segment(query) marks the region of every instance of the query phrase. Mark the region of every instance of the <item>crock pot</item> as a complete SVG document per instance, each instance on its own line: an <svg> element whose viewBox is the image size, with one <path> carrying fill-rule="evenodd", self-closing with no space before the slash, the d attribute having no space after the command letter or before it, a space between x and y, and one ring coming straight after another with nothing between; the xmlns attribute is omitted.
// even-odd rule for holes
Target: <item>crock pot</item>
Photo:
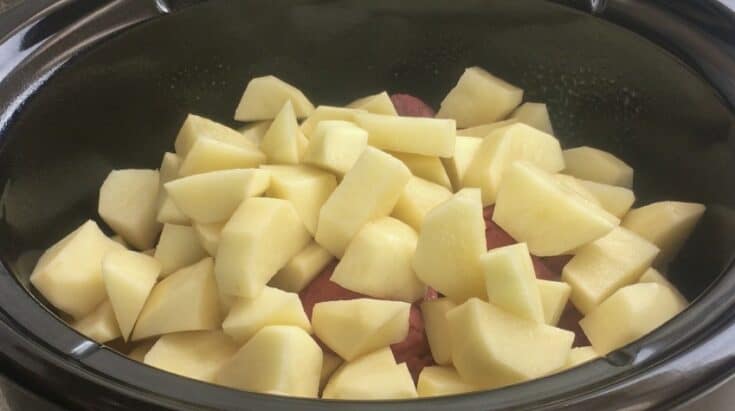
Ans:
<svg viewBox="0 0 735 411"><path fill-rule="evenodd" d="M0 356L0 384L17 409L64 409L419 410L564 409L599 410L672 409L719 385L735 372L735 275L732 263L735 241L735 14L723 3L712 1L680 1L388 0L252 0L191 1L182 0L29 0L0 16ZM667 274L692 302L688 310L649 335L603 358L563 373L490 392L401 402L340 402L286 398L237 391L172 375L140 364L71 330L28 284L29 273L42 250L96 212L97 189L111 168L157 167L159 154L171 146L178 126L189 111L234 125L231 115L248 78L271 73L301 87L316 103L345 104L340 98L384 90L411 93L436 106L465 67L479 65L525 89L527 99L547 102L558 137L566 147L587 144L611 151L635 167L638 204L664 199L703 202L709 207L705 217Z"/></svg>

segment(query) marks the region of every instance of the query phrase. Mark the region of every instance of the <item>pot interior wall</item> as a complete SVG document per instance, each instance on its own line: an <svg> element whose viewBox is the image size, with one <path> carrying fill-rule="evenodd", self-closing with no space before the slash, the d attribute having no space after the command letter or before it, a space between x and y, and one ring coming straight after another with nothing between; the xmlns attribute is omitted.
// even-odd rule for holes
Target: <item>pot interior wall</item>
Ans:
<svg viewBox="0 0 735 411"><path fill-rule="evenodd" d="M232 112L248 79L271 73L301 88L315 103L338 105L357 97L383 90L412 93L437 106L466 66L479 65L526 90L526 100L547 102L555 129L564 146L589 145L612 151L635 167L638 204L665 199L706 202L710 210L668 274L690 299L696 297L723 271L735 249L735 167L732 111L706 82L667 53L638 36L597 19L546 2L513 0L444 2L382 0L369 2L220 1L207 3L137 27L70 60L26 101L2 137L0 162L0 256L24 284L40 251L95 214L99 186L111 168L157 168L163 151L170 150L178 127L189 111L232 124Z"/></svg>

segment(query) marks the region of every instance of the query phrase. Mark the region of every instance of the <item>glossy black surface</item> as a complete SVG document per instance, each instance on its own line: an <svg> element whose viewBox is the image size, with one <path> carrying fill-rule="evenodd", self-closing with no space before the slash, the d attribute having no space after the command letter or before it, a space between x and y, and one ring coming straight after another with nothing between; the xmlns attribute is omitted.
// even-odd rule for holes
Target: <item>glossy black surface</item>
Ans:
<svg viewBox="0 0 735 411"><path fill-rule="evenodd" d="M731 318L735 304L735 275L721 275L729 269L735 247L735 163L733 103L731 44L722 41L713 51L701 46L703 37L713 44L721 24L708 33L683 22L678 9L663 11L653 3L641 8L640 2L612 1L600 15L644 33L686 61L689 66L636 34L561 5L538 1L251 1L214 1L188 7L196 1L62 1L34 16L29 7L0 18L0 257L9 272L0 271L0 370L48 398L73 408L106 409L132 407L259 409L342 409L345 404L281 398L238 392L175 377L135 363L76 334L29 297L23 288L38 252L95 213L98 187L111 168L156 167L163 151L171 148L177 127L188 111L231 123L232 112L249 77L272 73L302 88L318 104L342 104L355 97L382 90L413 93L436 106L466 66L480 65L526 90L526 99L548 102L555 128L565 147L588 144L615 152L636 168L636 190L641 204L664 198L705 202L710 210L668 274L689 298L700 297L686 312L654 334L601 361L556 376L488 393L402 403L351 403L349 409L497 409L502 407L604 409L656 404L663 407L680 402L733 371L735 330Z"/></svg>

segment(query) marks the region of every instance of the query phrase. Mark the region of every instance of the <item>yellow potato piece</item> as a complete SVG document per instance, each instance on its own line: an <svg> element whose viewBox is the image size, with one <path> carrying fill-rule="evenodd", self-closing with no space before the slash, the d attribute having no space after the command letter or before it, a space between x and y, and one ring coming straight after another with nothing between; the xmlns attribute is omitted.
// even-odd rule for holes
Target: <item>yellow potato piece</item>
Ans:
<svg viewBox="0 0 735 411"><path fill-rule="evenodd" d="M144 358L144 363L151 366L179 375L206 382L214 382L215 375L222 367L237 351L239 346L220 330L213 331L196 331L168 334L159 338L146 354Z"/></svg>
<svg viewBox="0 0 735 411"><path fill-rule="evenodd" d="M327 352L323 352L323 360L321 373L320 380L320 389L323 389L326 385L330 378L334 373L344 362L340 357L334 354Z"/></svg>
<svg viewBox="0 0 735 411"><path fill-rule="evenodd" d="M196 234L202 248L205 249L210 256L215 257L218 247L222 230L225 224L226 223L194 223L193 228Z"/></svg>
<svg viewBox="0 0 735 411"><path fill-rule="evenodd" d="M337 187L321 208L315 238L318 243L336 257L341 258L348 244L361 227L370 220L390 214L401 194L411 175L407 167L397 159L375 148L367 147L353 167L344 177Z"/></svg>
<svg viewBox="0 0 735 411"><path fill-rule="evenodd" d="M115 170L111 172L101 186L98 208L99 215L107 224L129 244L140 250L150 248L155 244L155 240L161 229L161 225L156 219L158 209L159 173L155 170L128 169L124 170Z"/></svg>
<svg viewBox="0 0 735 411"><path fill-rule="evenodd" d="M361 299L328 301L318 303L314 306L312 314L312 328L319 339L342 358L349 361L380 348L402 341L408 333L410 304L404 302L359 298Z"/></svg>
<svg viewBox="0 0 735 411"><path fill-rule="evenodd" d="M600 355L596 353L593 347L589 346L582 347L576 347L571 350L569 354L565 368L566 369L578 366L584 363L591 361L600 357Z"/></svg>
<svg viewBox="0 0 735 411"><path fill-rule="evenodd" d="M456 132L455 122L453 120L428 118L394 116L368 113L360 113L355 116L357 125L368 132L368 144L377 148L400 152L418 154L428 156L453 157Z"/></svg>
<svg viewBox="0 0 735 411"><path fill-rule="evenodd" d="M435 156L427 156L407 153L393 152L391 154L403 162L415 176L442 186L451 189L451 183L440 158Z"/></svg>
<svg viewBox="0 0 735 411"><path fill-rule="evenodd" d="M571 300L580 312L587 313L623 286L635 283L651 264L659 251L657 247L634 233L621 227L617 227L607 235L577 250L575 255L564 267L562 273L562 279L572 287Z"/></svg>
<svg viewBox="0 0 735 411"><path fill-rule="evenodd" d="M94 221L89 220L44 252L38 261L30 277L30 281L37 290L55 307L77 319L84 317L91 312L106 299L106 293L101 271L101 261L108 251L125 249L121 245L111 240L102 232Z"/></svg>
<svg viewBox="0 0 735 411"><path fill-rule="evenodd" d="M328 120L319 122L306 150L303 162L328 171L337 175L342 176L351 169L367 146L368 138L367 132L351 123L334 120Z"/></svg>
<svg viewBox="0 0 735 411"><path fill-rule="evenodd" d="M390 217L382 217L364 225L349 244L343 257L337 265L331 277L332 281L349 290L376 298L404 301L411 303L422 298L426 291L426 287L416 276L411 265L417 242L417 235L413 228L402 222Z"/></svg>
<svg viewBox="0 0 735 411"><path fill-rule="evenodd" d="M499 187L507 170L515 161L522 160L533 164L541 169L551 173L558 172L564 168L564 161L559 141L551 135L542 132L524 124L517 123L497 130L485 137L466 172L462 183L463 187L478 187L482 189L483 205L489 205L495 202Z"/></svg>
<svg viewBox="0 0 735 411"><path fill-rule="evenodd" d="M347 105L348 108L352 108L361 109L371 113L397 116L398 115L394 106L387 92L383 90L383 92L358 99Z"/></svg>
<svg viewBox="0 0 735 411"><path fill-rule="evenodd" d="M659 247L661 251L654 264L659 267L663 267L671 261L677 254L695 228L699 220L705 212L705 206L701 204L669 201L664 201L651 204L629 211L622 222L622 226L636 233Z"/></svg>
<svg viewBox="0 0 735 411"><path fill-rule="evenodd" d="M639 280L639 283L656 283L667 288L673 292L677 297L677 299L682 306L686 306L689 302L687 300L671 282L657 270L653 268L648 268L644 273Z"/></svg>
<svg viewBox="0 0 735 411"><path fill-rule="evenodd" d="M219 328L221 321L218 290L213 273L213 262L211 258L206 258L195 264L184 268L170 275L154 286L138 318L131 339L135 341L158 335L184 331L211 330Z"/></svg>
<svg viewBox="0 0 735 411"><path fill-rule="evenodd" d="M423 368L419 376L417 386L417 393L420 398L453 395L484 390L479 386L465 382L453 367L447 366L429 366Z"/></svg>
<svg viewBox="0 0 735 411"><path fill-rule="evenodd" d="M72 328L89 338L99 343L103 343L111 341L121 336L121 332L116 319L111 303L108 301L103 301L99 306L86 316L71 324Z"/></svg>
<svg viewBox="0 0 735 411"><path fill-rule="evenodd" d="M456 138L454 156L449 158L442 158L441 160L446 170L454 190L457 191L462 188L462 182L471 163L475 155L479 149L483 141L482 139L473 137L467 137L459 135Z"/></svg>
<svg viewBox="0 0 735 411"><path fill-rule="evenodd" d="M252 142L247 139L240 133L224 125L200 116L189 114L183 123L179 131L174 144L176 153L182 158L186 157L191 149L198 140L203 139L211 139L239 147L256 147Z"/></svg>
<svg viewBox="0 0 735 411"><path fill-rule="evenodd" d="M438 205L448 200L452 197L452 193L444 187L417 177L411 176L393 210L392 216L408 224L418 232L420 230L426 215Z"/></svg>
<svg viewBox="0 0 735 411"><path fill-rule="evenodd" d="M585 146L564 150L564 154L565 166L564 173L582 179L612 185L631 188L633 184L633 178L634 172L632 168L624 162L610 153L597 149Z"/></svg>
<svg viewBox="0 0 735 411"><path fill-rule="evenodd" d="M428 285L455 301L462 301L474 296L486 298L484 279L480 265L480 258L486 251L485 227L479 189L464 189L449 200L437 206L426 215L419 233L417 246L412 265L419 279Z"/></svg>
<svg viewBox="0 0 735 411"><path fill-rule="evenodd" d="M518 243L512 245L496 248L489 251L480 258L480 264L482 268L489 302L502 309L521 318L535 322L544 322L544 311L531 256L525 243Z"/></svg>
<svg viewBox="0 0 735 411"><path fill-rule="evenodd" d="M323 399L362 400L384 400L417 398L417 393L412 378L405 363L396 364L392 353L389 348L382 348L343 365L333 374L326 386L322 395Z"/></svg>
<svg viewBox="0 0 735 411"><path fill-rule="evenodd" d="M685 308L674 293L666 287L655 283L639 283L624 287L620 289L589 313L580 321L580 325L597 353L604 355L646 335L673 317Z"/></svg>
<svg viewBox="0 0 735 411"><path fill-rule="evenodd" d="M365 112L365 110L359 109L329 106L319 105L307 119L303 121L300 127L303 134L310 139L312 138L318 124L319 123L326 120L336 120L354 123L356 114Z"/></svg>
<svg viewBox="0 0 735 411"><path fill-rule="evenodd" d="M302 155L302 148L308 143L299 139L305 140L305 137L301 134L294 110L290 101L287 101L282 108L263 137L260 144L260 148L266 156L269 164L298 164Z"/></svg>
<svg viewBox="0 0 735 411"><path fill-rule="evenodd" d="M514 119L520 122L528 125L546 133L554 135L554 131L550 119L546 104L542 103L526 102L521 105L511 114L510 119Z"/></svg>
<svg viewBox="0 0 735 411"><path fill-rule="evenodd" d="M451 337L449 333L449 324L446 317L446 313L458 305L446 297L444 297L433 300L423 301L420 306L424 323L427 338L434 361L438 364L443 365L451 364L452 360L451 355Z"/></svg>
<svg viewBox="0 0 735 411"><path fill-rule="evenodd" d="M526 242L531 253L538 256L549 256L565 254L608 233L619 224L619 219L584 199L555 180L552 175L529 163L517 161L507 169L499 189L492 220L518 241Z"/></svg>
<svg viewBox="0 0 735 411"><path fill-rule="evenodd" d="M235 112L234 119L242 121L270 120L274 118L285 103L290 101L294 108L295 115L299 118L307 117L314 111L314 107L307 97L297 88L274 76L270 75L251 79L247 85Z"/></svg>
<svg viewBox="0 0 735 411"><path fill-rule="evenodd" d="M263 194L270 185L270 174L267 170L257 169L234 169L216 171L187 177L175 180L165 184L165 188L171 198L179 209L192 220L199 223L214 223L227 221L232 215L236 208L247 198Z"/></svg>
<svg viewBox="0 0 735 411"><path fill-rule="evenodd" d="M257 148L248 146L240 147L216 140L212 139L198 139L193 145L182 162L178 172L178 177L183 177L215 171L221 170L245 168L257 167L266 161L266 155Z"/></svg>
<svg viewBox="0 0 735 411"><path fill-rule="evenodd" d="M311 240L309 233L301 222L296 211L291 203L285 200L269 198L249 198L240 205L223 229L217 253L215 272L220 291L225 294L235 295L248 298L256 297L273 276Z"/></svg>
<svg viewBox="0 0 735 411"><path fill-rule="evenodd" d="M159 208L156 219L159 223L168 224L188 225L191 224L191 219L179 209L164 189L164 199Z"/></svg>
<svg viewBox="0 0 735 411"><path fill-rule="evenodd" d="M333 256L325 249L313 241L312 241L287 263L271 280L269 284L273 287L276 287L286 291L298 293L303 289L333 260Z"/></svg>
<svg viewBox="0 0 735 411"><path fill-rule="evenodd" d="M265 120L252 123L240 129L241 134L249 141L255 145L256 147L260 145L263 137L273 122L269 120Z"/></svg>
<svg viewBox="0 0 735 411"><path fill-rule="evenodd" d="M453 363L459 374L465 381L487 388L493 388L513 384L548 375L564 367L574 339L574 333L541 323L533 322L517 317L479 299L473 298L447 313L452 339L452 355Z"/></svg>
<svg viewBox="0 0 735 411"><path fill-rule="evenodd" d="M311 326L299 298L298 294L284 291L270 287L265 287L257 297L251 299L239 298L230 309L229 313L222 325L224 332L239 343L244 343L265 326L274 325L290 325L299 327L311 334Z"/></svg>
<svg viewBox="0 0 735 411"><path fill-rule="evenodd" d="M154 253L154 258L160 262L162 267L161 274L164 277L175 271L199 261L207 255L206 251L201 245L194 229L189 226L166 224L162 232Z"/></svg>
<svg viewBox="0 0 735 411"><path fill-rule="evenodd" d="M516 119L511 119L513 118L509 119L493 122L472 127L462 129L457 131L457 134L461 136L474 137L478 137L481 139L487 136L497 129L503 128L520 122Z"/></svg>
<svg viewBox="0 0 735 411"><path fill-rule="evenodd" d="M569 299L571 292L571 288L567 283L559 281L553 281L537 279L537 284L541 298L543 308L545 324L557 326L557 325Z"/></svg>
<svg viewBox="0 0 735 411"><path fill-rule="evenodd" d="M157 260L144 254L125 250L107 252L102 261L102 273L107 294L122 334L123 339L127 340L140 313L147 299L161 272L162 266Z"/></svg>
<svg viewBox="0 0 735 411"><path fill-rule="evenodd" d="M455 86L444 99L437 114L437 118L451 118L457 120L457 127L464 128L494 122L504 118L509 114L521 103L524 91L494 76L483 69L475 66L466 69Z"/></svg>
<svg viewBox="0 0 735 411"><path fill-rule="evenodd" d="M305 331L298 327L277 325L264 327L252 338L220 369L215 378L215 383L242 390L263 393L274 393L291 396L316 398L318 394L323 357L321 348L317 344Z"/></svg>
<svg viewBox="0 0 735 411"><path fill-rule="evenodd" d="M635 201L635 196L632 190L622 187L578 179L578 183L596 198L602 207L611 214L619 218L623 218L630 209Z"/></svg>

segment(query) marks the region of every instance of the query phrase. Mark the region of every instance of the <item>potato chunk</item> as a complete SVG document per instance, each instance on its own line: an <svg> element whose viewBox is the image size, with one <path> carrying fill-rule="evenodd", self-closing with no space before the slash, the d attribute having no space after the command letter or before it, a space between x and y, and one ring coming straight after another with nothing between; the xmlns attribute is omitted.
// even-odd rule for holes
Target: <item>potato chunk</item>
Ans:
<svg viewBox="0 0 735 411"><path fill-rule="evenodd" d="M352 168L368 144L368 135L366 131L350 123L335 120L331 121L327 120L318 123L317 129L311 138L304 157L303 162L326 170L337 175L342 176Z"/></svg>
<svg viewBox="0 0 735 411"><path fill-rule="evenodd" d="M526 102L520 106L511 114L510 119L514 119L537 129L551 135L554 135L554 131L550 119L546 104L540 103Z"/></svg>
<svg viewBox="0 0 735 411"><path fill-rule="evenodd" d="M532 254L539 256L549 256L565 254L610 232L620 222L617 218L580 197L557 181L548 173L529 163L519 161L512 164L506 171L500 186L492 219L497 224L515 239L527 243Z"/></svg>
<svg viewBox="0 0 735 411"><path fill-rule="evenodd" d="M312 239L291 203L285 200L268 198L249 198L240 205L223 229L217 253L215 271L219 288L223 293L248 298L255 298L275 274Z"/></svg>
<svg viewBox="0 0 735 411"><path fill-rule="evenodd" d="M312 138L318 124L323 121L328 120L336 120L354 123L356 114L365 112L365 110L359 109L329 106L319 105L307 119L303 121L300 127L305 136L310 139Z"/></svg>
<svg viewBox="0 0 735 411"><path fill-rule="evenodd" d="M286 264L272 279L269 284L286 291L298 293L308 285L327 265L333 258L331 254L317 243L312 241Z"/></svg>
<svg viewBox="0 0 735 411"><path fill-rule="evenodd" d="M483 141L482 139L473 137L467 137L459 135L456 138L454 156L449 158L442 158L441 160L446 170L454 190L457 191L462 188L462 182L473 159L480 147Z"/></svg>
<svg viewBox="0 0 735 411"><path fill-rule="evenodd" d="M287 101L282 108L263 137L259 148L266 154L269 164L298 164L303 153L303 150L308 143L305 137L301 134L291 101Z"/></svg>
<svg viewBox="0 0 735 411"><path fill-rule="evenodd" d="M419 300L425 293L426 287L416 276L411 265L412 258L416 249L417 235L413 228L400 221L390 217L384 217L365 224L349 244L343 257L337 265L331 277L332 281L349 290L376 298L405 301L410 303Z"/></svg>
<svg viewBox="0 0 735 411"><path fill-rule="evenodd" d="M89 220L44 252L37 263L30 277L31 283L52 305L77 319L81 318L88 314L107 298L101 268L101 260L109 251L125 249L124 247L106 237L94 221Z"/></svg>
<svg viewBox="0 0 735 411"><path fill-rule="evenodd" d="M451 183L444 167L439 157L405 153L394 152L390 153L403 162L407 166L414 176L418 177L445 187L451 190Z"/></svg>
<svg viewBox="0 0 735 411"><path fill-rule="evenodd" d="M162 270L161 272L162 276L166 276L175 271L199 261L207 255L206 251L201 245L194 229L189 226L166 224L164 228L154 253L154 258L161 263Z"/></svg>
<svg viewBox="0 0 735 411"><path fill-rule="evenodd" d="M556 327L567 304L571 292L571 288L567 283L559 281L553 281L536 279L541 298L543 309L545 323Z"/></svg>
<svg viewBox="0 0 735 411"><path fill-rule="evenodd" d="M464 381L453 367L443 366L431 366L423 368L419 377L417 387L418 397L429 397L453 395L478 391L482 391L482 387Z"/></svg>
<svg viewBox="0 0 735 411"><path fill-rule="evenodd" d="M454 120L427 118L405 117L367 113L360 113L356 115L356 124L368 132L368 144L381 149L430 156L449 157L453 156L456 131Z"/></svg>
<svg viewBox="0 0 735 411"><path fill-rule="evenodd" d="M639 283L624 287L617 291L583 318L579 323L597 353L604 355L646 335L673 317L685 308L670 289L655 283Z"/></svg>
<svg viewBox="0 0 735 411"><path fill-rule="evenodd" d="M576 347L571 349L565 368L570 368L578 366L582 364L593 360L600 357L600 355L596 353L593 347L589 346L585 346L583 347Z"/></svg>
<svg viewBox="0 0 735 411"><path fill-rule="evenodd" d="M492 122L502 119L512 112L521 103L524 91L492 75L480 67L470 67L465 70L455 86L447 95L441 103L440 109L437 114L437 118L451 118L457 120L457 127L462 128L470 127Z"/></svg>
<svg viewBox="0 0 735 411"><path fill-rule="evenodd" d="M392 211L411 175L407 167L397 159L377 149L367 147L355 165L346 175L321 208L315 238L318 243L337 257L341 258L349 242L364 224L373 219L387 215Z"/></svg>
<svg viewBox="0 0 735 411"><path fill-rule="evenodd" d="M109 301L105 301L87 315L71 324L72 328L89 338L101 344L111 341L121 336L121 332L114 314L113 307Z"/></svg>
<svg viewBox="0 0 735 411"><path fill-rule="evenodd" d="M127 169L128 170L115 170L111 172L101 186L98 209L99 214L106 223L129 244L140 250L151 248L155 243L156 238L162 228L156 219L158 209L159 173L155 170L149 170Z"/></svg>
<svg viewBox="0 0 735 411"><path fill-rule="evenodd" d="M297 88L274 76L270 75L251 79L247 85L235 112L234 119L241 121L270 120L275 117L284 104L290 101L293 106L295 114L298 118L307 117L314 111L314 107L307 97Z"/></svg>
<svg viewBox="0 0 735 411"><path fill-rule="evenodd" d="M203 138L198 140L194 143L186 156L183 160L178 173L178 177L183 177L198 174L221 170L245 168L257 167L266 161L266 155L257 148L248 146L239 147L231 144L213 139L209 139Z"/></svg>
<svg viewBox="0 0 735 411"><path fill-rule="evenodd" d="M212 139L224 143L243 148L252 147L256 147L255 145L238 132L224 125L200 116L189 114L183 123L179 131L174 144L176 153L183 159L189 154L189 152L196 142L201 139Z"/></svg>
<svg viewBox="0 0 735 411"><path fill-rule="evenodd" d="M348 108L352 108L361 109L371 113L396 116L398 115L394 106L387 92L383 91L383 92L358 99L347 105Z"/></svg>
<svg viewBox="0 0 735 411"><path fill-rule="evenodd" d="M317 398L323 358L322 350L317 344L305 331L298 327L277 325L264 327L252 338L220 370L214 379L217 384L248 391L281 395Z"/></svg>
<svg viewBox="0 0 735 411"><path fill-rule="evenodd" d="M412 226L417 232L421 230L426 215L438 205L448 200L452 197L452 193L444 187L417 177L411 176L393 210L392 216Z"/></svg>
<svg viewBox="0 0 735 411"><path fill-rule="evenodd" d="M206 382L214 382L215 375L221 368L237 351L240 347L220 330L213 331L196 331L168 334L160 337L145 355L143 362L148 365L179 375Z"/></svg>
<svg viewBox="0 0 735 411"><path fill-rule="evenodd" d="M421 304L421 311L424 322L426 335L428 340L433 359L437 364L444 365L451 364L451 338L449 332L449 324L446 317L446 313L458 305L446 297L444 297L433 300L423 301Z"/></svg>
<svg viewBox="0 0 735 411"><path fill-rule="evenodd" d="M607 184L629 188L633 186L633 176L634 172L632 168L624 162L610 153L597 149L585 146L564 150L565 169L563 173L582 179Z"/></svg>
<svg viewBox="0 0 735 411"><path fill-rule="evenodd" d="M584 180L578 180L578 183L594 196L603 208L611 214L621 219L628 212L635 201L635 196L632 190L627 188Z"/></svg>
<svg viewBox="0 0 735 411"><path fill-rule="evenodd" d="M225 224L226 223L194 223L193 228L203 249L205 249L210 256L215 257L218 247L222 230Z"/></svg>
<svg viewBox="0 0 735 411"><path fill-rule="evenodd" d="M416 398L417 394L412 378L405 363L396 364L390 348L382 348L345 364L340 367L332 376L324 389L322 398L327 399L358 400L379 400Z"/></svg>
<svg viewBox="0 0 735 411"><path fill-rule="evenodd" d="M404 302L380 300L362 298L350 300L337 300L318 303L314 306L312 314L312 326L315 334L331 349L347 361L351 361L360 356L380 348L402 341L408 333L410 304Z"/></svg>
<svg viewBox="0 0 735 411"><path fill-rule="evenodd" d="M134 341L157 335L184 331L213 330L220 327L221 322L218 291L213 272L213 262L211 258L206 258L195 264L181 269L167 277L154 286L139 316L132 335Z"/></svg>

